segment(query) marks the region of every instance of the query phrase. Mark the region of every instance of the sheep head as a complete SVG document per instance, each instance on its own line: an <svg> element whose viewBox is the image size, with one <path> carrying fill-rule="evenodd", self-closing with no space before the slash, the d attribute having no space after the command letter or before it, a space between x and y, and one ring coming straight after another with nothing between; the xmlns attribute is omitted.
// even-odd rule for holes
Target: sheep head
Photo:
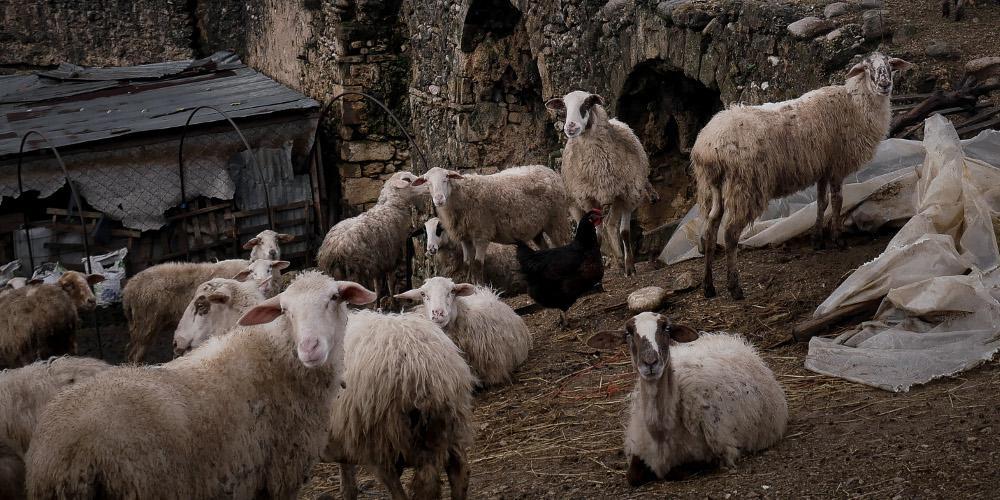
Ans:
<svg viewBox="0 0 1000 500"><path fill-rule="evenodd" d="M913 66L910 62L897 58L892 58L876 51L851 68L847 74L847 80L864 74L865 88L876 95L885 96L891 95L893 84L893 74L899 71L905 70Z"/></svg>
<svg viewBox="0 0 1000 500"><path fill-rule="evenodd" d="M560 98L550 99L546 104L547 108L561 114L565 114L563 130L568 139L572 139L580 135L593 125L593 107L605 105L601 96L583 91L573 91Z"/></svg>
<svg viewBox="0 0 1000 500"><path fill-rule="evenodd" d="M93 310L96 306L96 298L93 293L91 286L104 281L105 279L102 275L96 274L85 275L82 273L74 271L67 271L59 277L57 283L70 297L78 310L87 311Z"/></svg>
<svg viewBox="0 0 1000 500"><path fill-rule="evenodd" d="M261 292L267 297L272 297L279 291L281 271L289 267L290 263L287 261L277 261L266 259L254 260L249 264L248 268L235 275L232 279L242 282L252 279L258 286Z"/></svg>
<svg viewBox="0 0 1000 500"><path fill-rule="evenodd" d="M264 324L284 315L295 345L298 358L305 367L314 368L325 365L333 353L337 360L343 360L343 342L348 319L347 304L362 305L371 303L377 298L375 293L354 282L336 280L316 271L309 271L299 275L284 292L259 304L245 313L237 323L242 326Z"/></svg>
<svg viewBox="0 0 1000 500"><path fill-rule="evenodd" d="M249 260L254 261L261 259L279 260L281 256L280 243L288 243L294 240L294 235L282 233L278 233L269 229L263 231L243 245L243 249L251 251Z"/></svg>
<svg viewBox="0 0 1000 500"><path fill-rule="evenodd" d="M589 346L598 349L612 349L625 342L629 347L634 367L642 379L648 381L656 381L661 377L669 362L669 349L671 342L681 343L695 341L699 334L692 328L685 325L672 325L666 316L651 312L643 312L628 320L623 331L605 331L596 334L586 341Z"/></svg>
<svg viewBox="0 0 1000 500"><path fill-rule="evenodd" d="M173 343L175 356L180 356L199 346L212 337L223 335L236 325L242 311L233 300L236 296L241 295L254 298L258 301L263 301L264 297L254 282L246 283L231 279L217 278L208 281L199 286L181 318L175 331Z"/></svg>
<svg viewBox="0 0 1000 500"><path fill-rule="evenodd" d="M440 277L433 277L426 281L421 287L396 295L395 298L416 301L420 301L424 304L427 317L441 328L446 328L456 313L455 304L457 297L475 294L475 287L469 283L455 284L450 278Z"/></svg>
<svg viewBox="0 0 1000 500"><path fill-rule="evenodd" d="M412 186L419 186L429 184L433 205L439 207L446 205L451 193L452 185L452 181L465 178L462 174L456 171L443 169L439 167L433 167L412 182Z"/></svg>
<svg viewBox="0 0 1000 500"><path fill-rule="evenodd" d="M426 246L425 253L429 256L434 256L440 249L444 242L444 229L439 218L433 217L424 223L426 234Z"/></svg>

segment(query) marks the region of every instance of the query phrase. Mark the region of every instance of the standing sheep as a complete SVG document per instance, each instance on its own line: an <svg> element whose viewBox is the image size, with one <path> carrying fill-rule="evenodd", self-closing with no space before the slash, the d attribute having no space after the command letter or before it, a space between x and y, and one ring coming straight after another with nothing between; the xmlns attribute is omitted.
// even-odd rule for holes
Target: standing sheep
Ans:
<svg viewBox="0 0 1000 500"><path fill-rule="evenodd" d="M656 196L649 180L649 160L640 141L628 125L616 119L609 119L601 96L582 91L573 91L560 98L549 99L546 108L565 114L564 132L568 139L563 152L561 173L571 202L572 219L579 220L589 209L610 207L611 213L616 215L618 220L609 220L608 231L612 233L617 222L618 238L611 246L622 260L625 275L635 274L634 253L630 228L634 211L644 202Z"/></svg>
<svg viewBox="0 0 1000 500"><path fill-rule="evenodd" d="M24 475L24 456L27 451L38 417L47 403L55 397L57 393L66 387L83 381L111 367L107 363L91 358L57 357L33 363L24 367L0 372L0 498L13 500L25 498Z"/></svg>
<svg viewBox="0 0 1000 500"><path fill-rule="evenodd" d="M95 274L87 275L74 271L67 271L53 284L41 284L23 287L9 292L0 297L0 346L0 369L21 367L39 359L76 352L75 334L79 312L93 310L96 305L96 299L90 287L104 280L103 276Z"/></svg>
<svg viewBox="0 0 1000 500"><path fill-rule="evenodd" d="M175 356L179 356L198 347L210 338L224 334L234 327L241 316L266 298L259 285L254 281L239 281L235 279L215 278L204 283L198 287L193 298L187 307L175 330L173 343Z"/></svg>
<svg viewBox="0 0 1000 500"><path fill-rule="evenodd" d="M251 251L249 260L252 262L261 259L265 259L273 261L277 261L281 259L281 251L280 244L293 242L295 236L290 234L280 233L268 229L261 232L243 245L243 249Z"/></svg>
<svg viewBox="0 0 1000 500"><path fill-rule="evenodd" d="M422 287L400 294L397 298L422 302L416 313L425 315L447 333L463 352L475 375L487 386L499 385L510 382L514 370L527 359L532 343L532 337L524 320L519 316L491 290L465 283L456 285L450 278L435 277L426 281Z"/></svg>
<svg viewBox="0 0 1000 500"><path fill-rule="evenodd" d="M269 291L275 291L280 277L280 271L288 266L287 261L261 261L253 263L239 258L211 263L167 263L154 266L140 272L127 281L122 294L123 310L129 325L130 338L128 360L133 363L139 363L144 359L146 351L161 333L175 328L197 288L203 283L214 278L232 278L238 275L244 276L248 270L255 279L262 281L269 275L273 278L267 285Z"/></svg>
<svg viewBox="0 0 1000 500"><path fill-rule="evenodd" d="M720 462L731 468L741 453L763 450L775 444L785 432L788 414L785 394L772 373L753 348L742 337L724 334L708 334L700 337L696 331L684 325L672 325L666 317L652 312L643 312L626 322L625 331L601 332L588 339L588 345L598 349L610 349L627 342L638 378L632 397L631 413L625 436L625 453L629 463L627 478L632 487L663 477L675 466L687 463Z"/></svg>
<svg viewBox="0 0 1000 500"><path fill-rule="evenodd" d="M338 396L344 336L348 315L347 304L365 304L374 300L374 294L356 283L334 281L314 271L301 274L285 292L256 306L240 319L245 326L283 319L267 327L244 329L214 339L191 354L160 366L127 366L110 369L82 384L65 390L44 409L26 458L28 498L295 498L315 461L320 457L328 440L330 408Z"/></svg>
<svg viewBox="0 0 1000 500"><path fill-rule="evenodd" d="M434 205L441 222L450 236L461 243L466 264L472 276L482 281L488 247L491 242L506 244L532 240L541 247L545 244L544 236L548 236L552 245L558 246L566 243L569 237L566 216L566 198L562 180L557 172L543 166L535 165L510 168L491 175L464 174L435 167L414 181L414 185L429 184Z"/></svg>
<svg viewBox="0 0 1000 500"><path fill-rule="evenodd" d="M416 200L426 193L426 189L415 189L417 177L409 172L401 171L394 174L385 182L376 205L358 216L342 220L330 229L324 239L317 254L317 264L320 269L338 279L352 279L365 284L372 284L379 297L394 294L396 286L395 272L403 255L404 246L414 228L410 209ZM383 281L387 282L387 291L383 286Z"/></svg>
<svg viewBox="0 0 1000 500"><path fill-rule="evenodd" d="M520 271L516 255L516 246L491 243L488 247L484 264L485 282L494 287L499 288L504 295L522 293L528 288ZM460 242L456 241L447 233L437 217L434 217L425 222L426 240L426 254L433 259L435 273L427 276L444 276L459 279L464 262L464 255Z"/></svg>
<svg viewBox="0 0 1000 500"><path fill-rule="evenodd" d="M736 267L737 246L741 232L765 210L770 199L789 195L817 183L817 215L813 238L816 248L822 247L824 240L824 217L829 199L832 206L831 237L841 247L842 180L870 160L889 127L893 72L911 67L909 62L875 53L850 69L844 85L822 87L793 100L758 106L734 106L715 115L699 134L691 154L694 177L697 182L699 209L707 217L701 240L705 256L704 295L709 298L716 295L712 274L717 235L724 215L727 221L724 230L728 288L733 300L744 297Z"/></svg>

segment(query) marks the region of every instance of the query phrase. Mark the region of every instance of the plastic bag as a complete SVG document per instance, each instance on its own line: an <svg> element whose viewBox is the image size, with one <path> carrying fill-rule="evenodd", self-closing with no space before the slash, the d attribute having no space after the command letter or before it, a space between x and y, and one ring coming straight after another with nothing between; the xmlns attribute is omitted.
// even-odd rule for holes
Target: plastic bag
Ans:
<svg viewBox="0 0 1000 500"><path fill-rule="evenodd" d="M98 306L103 306L121 301L122 283L126 276L125 261L128 251L127 247L118 250L90 258L91 273L103 275L105 280L93 286ZM80 260L85 264L86 258Z"/></svg>

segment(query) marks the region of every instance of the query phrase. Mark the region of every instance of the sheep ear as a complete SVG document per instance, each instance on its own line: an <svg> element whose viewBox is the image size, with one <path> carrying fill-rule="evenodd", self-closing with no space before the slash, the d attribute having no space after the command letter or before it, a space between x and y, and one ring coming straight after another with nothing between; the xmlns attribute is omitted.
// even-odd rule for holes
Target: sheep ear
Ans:
<svg viewBox="0 0 1000 500"><path fill-rule="evenodd" d="M268 285L272 280L272 276L268 276L256 284L259 291L263 292L267 292Z"/></svg>
<svg viewBox="0 0 1000 500"><path fill-rule="evenodd" d="M473 295L476 291L474 285L467 283L463 283L454 285L453 290L457 296L468 296Z"/></svg>
<svg viewBox="0 0 1000 500"><path fill-rule="evenodd" d="M450 170L449 172L448 170L447 178L452 179L464 179L464 176L460 173L459 172Z"/></svg>
<svg viewBox="0 0 1000 500"><path fill-rule="evenodd" d="M91 274L86 277L87 283L92 286L105 281L105 276L98 274Z"/></svg>
<svg viewBox="0 0 1000 500"><path fill-rule="evenodd" d="M294 240L295 236L290 234L284 233L280 233L276 235L277 240L282 243L288 243Z"/></svg>
<svg viewBox="0 0 1000 500"><path fill-rule="evenodd" d="M546 102L546 108L552 110L557 111L561 111L565 110L565 104L563 98L553 98Z"/></svg>
<svg viewBox="0 0 1000 500"><path fill-rule="evenodd" d="M413 181L411 183L412 186L419 186L424 184L427 182L426 178L422 177L418 177Z"/></svg>
<svg viewBox="0 0 1000 500"><path fill-rule="evenodd" d="M214 292L207 296L208 302L224 304L228 303L231 297L228 294L216 291L218 292Z"/></svg>
<svg viewBox="0 0 1000 500"><path fill-rule="evenodd" d="M888 62L893 71L904 71L914 66L913 64L909 62L899 58L889 58Z"/></svg>
<svg viewBox="0 0 1000 500"><path fill-rule="evenodd" d="M246 281L251 275L252 271L248 269L242 271L231 278L237 281L242 282Z"/></svg>
<svg viewBox="0 0 1000 500"><path fill-rule="evenodd" d="M400 189L412 186L417 184L413 181L402 178L398 178L391 181L391 185L396 188Z"/></svg>
<svg viewBox="0 0 1000 500"><path fill-rule="evenodd" d="M604 106L605 103L603 98L597 94L591 94L585 99L584 103L584 107L589 108L595 105L599 105Z"/></svg>
<svg viewBox="0 0 1000 500"><path fill-rule="evenodd" d="M261 303L246 312L238 321L238 325L243 326L251 326L269 323L283 314L278 297L277 296Z"/></svg>
<svg viewBox="0 0 1000 500"><path fill-rule="evenodd" d="M610 331L602 331L590 337L586 342L589 347L600 350L613 350L625 342L625 332L618 330L614 330Z"/></svg>
<svg viewBox="0 0 1000 500"><path fill-rule="evenodd" d="M339 293L343 300L355 305L365 305L375 301L377 297L375 293L356 283L348 281L343 281L338 283Z"/></svg>
<svg viewBox="0 0 1000 500"><path fill-rule="evenodd" d="M699 336L696 330L686 325L671 325L668 332L672 340L679 343L691 342L698 339Z"/></svg>
<svg viewBox="0 0 1000 500"><path fill-rule="evenodd" d="M272 270L276 270L280 271L285 269L290 266L290 262L281 260L282 261L273 261L270 266Z"/></svg>
<svg viewBox="0 0 1000 500"><path fill-rule="evenodd" d="M413 289L396 295L395 294L394 298L403 300L418 301L421 299L420 293L421 293L419 289Z"/></svg>
<svg viewBox="0 0 1000 500"><path fill-rule="evenodd" d="M259 237L255 237L245 243L242 248L245 250L249 250L256 246L260 242L260 238Z"/></svg>
<svg viewBox="0 0 1000 500"><path fill-rule="evenodd" d="M852 78L865 72L866 66L864 61L853 66L848 72L846 76L847 80L848 79Z"/></svg>

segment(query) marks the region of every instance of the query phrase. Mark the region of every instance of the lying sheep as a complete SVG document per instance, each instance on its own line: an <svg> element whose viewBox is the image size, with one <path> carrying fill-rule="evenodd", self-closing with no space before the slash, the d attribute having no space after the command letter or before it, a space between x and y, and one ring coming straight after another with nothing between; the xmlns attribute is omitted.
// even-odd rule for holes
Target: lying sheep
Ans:
<svg viewBox="0 0 1000 500"><path fill-rule="evenodd" d="M53 284L41 284L23 287L9 292L0 297L0 346L0 369L20 367L40 359L45 359L51 356L76 352L75 332L78 322L79 311L92 311L97 304L91 286L104 280L103 276L95 274L87 275L74 271L67 271Z"/></svg>
<svg viewBox="0 0 1000 500"><path fill-rule="evenodd" d="M851 68L844 85L823 87L809 92L794 100L758 106L734 106L715 115L699 134L691 154L693 172L697 185L700 211L706 218L702 239L705 261L704 295L709 298L716 295L712 274L717 235L724 215L726 222L724 230L728 289L734 300L744 297L736 267L737 246L741 232L765 210L770 199L789 195L817 183L817 215L813 238L816 248L822 247L824 240L823 218L827 208L827 189L832 207L831 238L843 247L840 235L842 228L842 183L844 178L872 159L877 146L886 135L890 122L890 97L892 89L892 72L910 67L909 62L875 53Z"/></svg>
<svg viewBox="0 0 1000 500"><path fill-rule="evenodd" d="M588 339L588 345L598 349L610 349L627 342L638 377L632 397L631 414L625 437L625 454L629 461L627 478L632 487L663 477L674 467L685 463L720 462L731 468L741 453L763 450L775 444L785 432L788 414L785 395L774 375L743 337L725 334L707 334L700 337L696 331L684 325L672 325L666 317L652 312L645 312L631 318L623 331L601 332Z"/></svg>
<svg viewBox="0 0 1000 500"><path fill-rule="evenodd" d="M486 386L498 385L510 382L514 370L527 359L532 343L532 337L524 320L519 316L491 290L465 283L456 285L450 278L435 277L428 280L419 288L400 294L397 298L423 302L415 313L425 315L447 333L463 352L476 377Z"/></svg>
<svg viewBox="0 0 1000 500"><path fill-rule="evenodd" d="M144 359L146 350L162 332L174 330L194 292L201 284L214 278L232 278L238 275L245 276L244 271L250 271L251 276L261 282L271 275L271 281L267 283L267 290L273 293L280 282L280 271L288 266L287 261L257 261L253 263L239 258L211 263L169 263L152 266L130 278L123 290L122 299L124 313L129 325L130 338L128 360L133 363L139 363Z"/></svg>
<svg viewBox="0 0 1000 500"><path fill-rule="evenodd" d="M293 241L295 236L290 234L280 233L268 229L261 232L243 245L243 249L251 251L249 260L252 262L261 259L265 259L273 261L281 260L281 243L289 243Z"/></svg>
<svg viewBox="0 0 1000 500"><path fill-rule="evenodd" d="M506 244L532 240L541 247L546 246L545 235L555 247L568 243L569 237L566 216L566 196L562 180L557 172L543 166L516 166L491 175L464 174L435 167L414 181L413 186L429 184L433 203L437 210L437 214L448 233L462 245L465 262L469 269L470 276L483 281L487 250L490 242Z"/></svg>
<svg viewBox="0 0 1000 500"><path fill-rule="evenodd" d="M447 233L437 217L434 217L425 222L426 240L426 254L433 259L435 272L427 277L442 276L459 279L462 273L464 257L460 242L456 241ZM485 282L501 290L504 295L523 293L528 286L519 270L515 246L492 243L488 247L484 264Z"/></svg>
<svg viewBox="0 0 1000 500"><path fill-rule="evenodd" d="M403 257L404 246L414 228L410 209L416 200L426 193L426 189L414 189L416 176L409 172L401 171L394 174L385 182L376 205L358 216L342 220L330 229L324 239L317 254L317 264L320 269L339 279L353 279L364 284L372 284L379 297L395 293L396 285L395 271ZM384 280L388 289L382 286Z"/></svg>
<svg viewBox="0 0 1000 500"><path fill-rule="evenodd" d="M82 382L111 367L106 362L90 358L55 357L19 368L0 372L0 498L11 500L25 498L24 475L24 457L30 443L37 419L43 408L61 390L73 384Z"/></svg>
<svg viewBox="0 0 1000 500"><path fill-rule="evenodd" d="M348 315L347 304L365 304L374 300L374 294L356 283L334 281L314 271L299 275L286 291L249 310L239 321L246 326L281 320L265 327L243 329L212 340L191 354L159 366L126 366L113 368L61 393L44 409L26 457L28 498L295 498L329 438L329 409L338 396L344 337Z"/></svg>
<svg viewBox="0 0 1000 500"><path fill-rule="evenodd" d="M412 487L415 499L437 497L439 466L446 464L454 498L464 498L468 480L465 455L471 438L471 390L474 379L454 343L432 323L415 315L384 315L362 312L351 315L347 328L343 378L346 387L335 404L331 421L333 429L325 459L341 462L344 498L354 498L357 494L353 463L370 465L397 499L402 492L397 465L416 467L418 474ZM201 289L190 307L195 308L200 300L204 308L197 321L182 321L175 335L175 343L180 351L200 345L208 339L238 331L235 320L254 307L253 300L261 298L253 289L231 280L212 280Z"/></svg>
<svg viewBox="0 0 1000 500"><path fill-rule="evenodd" d="M199 286L181 318L175 331L173 343L175 356L179 356L199 346L210 338L224 334L234 327L241 316L267 298L255 281L240 281L236 279L216 278L206 282Z"/></svg>
<svg viewBox="0 0 1000 500"><path fill-rule="evenodd" d="M626 276L635 273L634 254L630 229L634 211L643 203L655 198L655 191L649 181L649 160L640 141L628 125L616 119L609 119L601 96L582 91L573 91L560 98L549 99L546 108L565 114L564 131L568 139L563 152L561 172L571 203L572 219L577 222L589 209L610 207L611 213L617 214L617 220L609 218L608 231L613 231L616 223L619 237L611 246L621 259Z"/></svg>

